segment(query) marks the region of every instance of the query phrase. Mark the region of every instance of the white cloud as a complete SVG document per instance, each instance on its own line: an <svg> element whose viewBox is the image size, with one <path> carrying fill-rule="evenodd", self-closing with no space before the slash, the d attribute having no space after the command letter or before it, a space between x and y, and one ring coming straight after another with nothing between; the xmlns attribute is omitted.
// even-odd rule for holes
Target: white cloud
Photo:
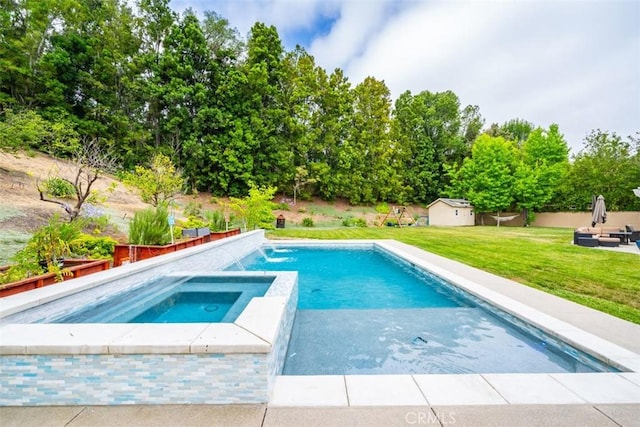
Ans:
<svg viewBox="0 0 640 427"><path fill-rule="evenodd" d="M386 18L388 13L392 10L391 5L392 1L365 2L359 1L343 2L340 9L340 15L328 36L318 38L310 45L309 52L317 59L315 60L330 72L337 67L345 69L354 58L358 57L366 47L369 40Z"/></svg>

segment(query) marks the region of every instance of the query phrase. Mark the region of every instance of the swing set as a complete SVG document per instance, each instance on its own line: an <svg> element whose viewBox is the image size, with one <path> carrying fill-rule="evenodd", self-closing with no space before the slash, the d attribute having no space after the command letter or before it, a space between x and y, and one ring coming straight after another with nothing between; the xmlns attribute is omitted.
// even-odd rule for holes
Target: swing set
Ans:
<svg viewBox="0 0 640 427"><path fill-rule="evenodd" d="M391 210L387 213L383 220L381 221L380 226L386 225L389 226L396 226L400 227L407 226L416 225L416 222L406 206L392 206ZM395 224L391 221L387 222L388 219L395 219Z"/></svg>

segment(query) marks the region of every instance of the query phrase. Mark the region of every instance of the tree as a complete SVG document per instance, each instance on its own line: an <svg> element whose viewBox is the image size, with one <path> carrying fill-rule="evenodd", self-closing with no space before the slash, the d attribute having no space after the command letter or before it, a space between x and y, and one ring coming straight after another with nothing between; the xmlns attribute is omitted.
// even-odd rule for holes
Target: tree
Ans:
<svg viewBox="0 0 640 427"><path fill-rule="evenodd" d="M139 72L136 78L137 96L144 99L144 117L143 121L146 129L151 133L151 141L147 141L150 147L135 147L135 151L159 150L163 144L163 125L165 118L164 110L167 106L164 97L165 87L168 82L167 77L163 71L161 59L163 54L165 41L176 19L175 13L169 8L169 0L139 0L137 5L139 12L136 26L137 36L141 41L140 49L134 63ZM139 160L137 154L135 159Z"/></svg>
<svg viewBox="0 0 640 427"><path fill-rule="evenodd" d="M460 133L464 143L465 148L461 158L468 157L471 153L471 148L474 141L480 133L485 121L482 117L478 105L468 105L461 111L461 118Z"/></svg>
<svg viewBox="0 0 640 427"><path fill-rule="evenodd" d="M315 140L307 151L310 175L317 179L316 193L326 200L332 200L338 197L342 196L341 191L342 186L341 179L336 172L341 162L342 150L351 133L354 113L354 92L348 79L341 69L336 69L329 76L320 68L317 75L318 81L317 110L313 113L312 124L312 131L315 131Z"/></svg>
<svg viewBox="0 0 640 427"><path fill-rule="evenodd" d="M398 169L394 167L393 161L395 157L388 133L390 118L391 103L389 90L384 83L368 76L363 82L354 89L354 109L350 135L342 144L339 151L339 161L335 173L339 180L340 194L348 199L352 204L361 203L373 203L378 200L387 200L391 197L397 196L400 183Z"/></svg>
<svg viewBox="0 0 640 427"><path fill-rule="evenodd" d="M154 156L151 162L150 168L139 166L135 166L135 172L125 174L124 183L135 187L140 191L140 195L143 202L148 203L155 207L166 204L181 190L184 183L184 180L179 172L177 172L171 160L165 155L159 154Z"/></svg>
<svg viewBox="0 0 640 427"><path fill-rule="evenodd" d="M245 47L237 29L230 26L229 21L215 12L205 10L204 15L205 17L202 24L203 31L209 49L217 58L222 60L239 58Z"/></svg>
<svg viewBox="0 0 640 427"><path fill-rule="evenodd" d="M49 133L49 123L33 110L22 111L16 114L11 109L4 112L4 121L0 121L0 150L14 152L21 150L27 150L41 146Z"/></svg>
<svg viewBox="0 0 640 427"><path fill-rule="evenodd" d="M197 127L200 111L207 108L210 98L208 89L209 73L209 54L205 38L198 19L192 11L188 10L183 16L180 22L173 25L164 43L164 49L161 59L162 78L165 83L163 87L163 99L166 105L163 111L163 130L165 138L164 145L170 148L177 164L183 168L188 183L192 189L197 189L198 173L205 160L203 135Z"/></svg>
<svg viewBox="0 0 640 427"><path fill-rule="evenodd" d="M413 97L408 90L396 100L392 130L404 170L403 171L405 191L409 192L407 200L414 201L429 202L440 196L446 184L444 169L445 164L461 161L466 148L460 133L461 122L459 109L460 105L458 97L452 92L433 93L425 91Z"/></svg>
<svg viewBox="0 0 640 427"><path fill-rule="evenodd" d="M320 118L320 99L327 77L321 68L316 66L314 58L310 55L300 46L296 46L294 51L287 53L283 61L284 74L283 83L281 90L282 106L285 112L282 135L286 145L291 147L292 162L295 170L285 172L291 176L283 178L294 182L294 204L298 192L305 182L309 184L319 181L316 175L317 168L311 168L311 164L324 160L318 125Z"/></svg>
<svg viewBox="0 0 640 427"><path fill-rule="evenodd" d="M32 108L38 104L37 96L42 92L44 81L42 60L50 48L50 38L64 27L65 20L70 16L72 10L76 10L80 7L80 3L74 0L43 0L39 1L23 0L5 0L1 2L0 13L0 79L0 103L8 105L14 104L20 107Z"/></svg>
<svg viewBox="0 0 640 427"><path fill-rule="evenodd" d="M504 133L505 138L515 142L518 147L527 140L530 134L535 128L533 124L525 120L521 119L513 119L504 123L501 128Z"/></svg>
<svg viewBox="0 0 640 427"><path fill-rule="evenodd" d="M247 82L246 91L247 100L251 108L245 118L243 140L249 145L253 162L252 181L261 186L271 186L287 183L279 181L281 175L292 175L292 153L283 134L282 124L286 116L283 104L281 87L284 79L284 67L283 62L284 50L277 29L273 26L267 26L261 23L255 23L251 30L248 42L248 57L245 66Z"/></svg>
<svg viewBox="0 0 640 427"><path fill-rule="evenodd" d="M478 137L472 148L472 156L465 159L462 167L458 170L450 169L449 173L452 178L448 193L455 197L464 197L471 202L477 212L496 212L499 217L500 212L506 210L512 205L513 199L514 173L517 155L517 150L513 142L508 141L501 137L492 137L484 133Z"/></svg>
<svg viewBox="0 0 640 427"><path fill-rule="evenodd" d="M514 196L516 205L527 212L525 224L530 223L533 219L533 215L527 214L540 209L548 203L553 197L569 168L568 155L569 149L557 125L553 124L548 131L540 128L531 131L521 147L520 154L520 159L515 171Z"/></svg>
<svg viewBox="0 0 640 427"><path fill-rule="evenodd" d="M22 150L38 150L54 156L68 157L79 149L79 137L70 123L60 120L53 122L46 120L34 110L26 110L15 113L9 109L4 112L4 121L0 121L0 150L11 152Z"/></svg>
<svg viewBox="0 0 640 427"><path fill-rule="evenodd" d="M640 180L640 155L638 155L638 139L631 136L626 140L622 138L613 132L602 131L598 129L591 132L585 139L584 149L574 156L569 172L562 184L552 203L556 209L569 209L588 210L594 195L604 195L609 210L632 210L640 208L640 200L632 194L632 190Z"/></svg>
<svg viewBox="0 0 640 427"><path fill-rule="evenodd" d="M523 119L512 119L500 126L496 123L494 123L485 131L489 136L498 137L502 137L508 140L515 142L518 147L525 141L526 141L529 135L535 128L533 124Z"/></svg>
<svg viewBox="0 0 640 427"><path fill-rule="evenodd" d="M272 212L275 208L276 204L272 202L273 197L276 191L276 187L261 187L251 186L248 197L244 198L230 198L230 208L243 223L245 230L250 230L258 228L262 228L269 229L273 228L273 222L275 218Z"/></svg>
<svg viewBox="0 0 640 427"><path fill-rule="evenodd" d="M242 95L246 82L244 74L240 68L239 59L244 44L240 40L236 30L230 27L227 20L214 13L205 13L205 19L201 26L207 48L206 78L203 84L207 96L199 106L193 122L194 137L186 140L182 151L181 162L187 174L192 176L190 187L220 195L230 195L229 187L232 180L240 178L239 170L243 168L248 170L242 193L246 192L246 182L251 179L250 165L241 164L246 157L243 153L237 153L231 139L238 123L242 127L245 104Z"/></svg>
<svg viewBox="0 0 640 427"><path fill-rule="evenodd" d="M37 182L37 188L42 201L60 205L68 215L70 221L74 221L80 215L83 205L93 196L92 189L93 184L98 180L103 173L114 170L115 164L115 159L100 144L99 140L86 138L76 153L73 166L74 170L72 179L59 177L73 186L76 200L74 205L72 206L56 198L49 198L45 188L41 183Z"/></svg>
<svg viewBox="0 0 640 427"><path fill-rule="evenodd" d="M293 205L295 206L297 202L297 196L301 190L304 186L316 182L315 178L310 178L308 172L305 167L299 165L296 169L296 173L293 188Z"/></svg>

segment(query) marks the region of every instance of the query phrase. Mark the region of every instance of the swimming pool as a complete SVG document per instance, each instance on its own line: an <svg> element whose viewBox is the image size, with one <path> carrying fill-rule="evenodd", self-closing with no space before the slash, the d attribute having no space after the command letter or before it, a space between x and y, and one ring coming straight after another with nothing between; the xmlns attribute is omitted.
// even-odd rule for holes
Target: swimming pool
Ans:
<svg viewBox="0 0 640 427"><path fill-rule="evenodd" d="M221 271L268 243L261 229L233 237L127 265L59 284L0 299L0 406L75 405L204 404L266 403L277 406L333 406L337 400L348 406L377 405L425 405L446 401L441 394L460 396L453 404L496 404L495 400L467 398L470 391L500 393L504 398L497 403L640 403L640 346L628 337L637 336L638 326L499 277L463 265L393 240L331 241L289 241L276 243L290 247L301 246L378 248L396 255L411 265L445 279L466 292L500 309L505 315L542 330L550 336L584 351L622 371L618 373L501 374L437 375L342 375L310 376L281 375L297 306L298 276L295 272L242 272ZM253 298L234 323L160 323L156 324L58 323L30 323L34 309L38 319L45 319L163 275L271 276L276 278L263 297ZM373 400L363 398L363 393L381 395Z"/></svg>
<svg viewBox="0 0 640 427"><path fill-rule="evenodd" d="M263 247L239 261L246 270L296 270L299 274L299 293L298 308L283 373L289 375L404 374L598 372L616 370L611 367L522 322L518 322L481 300L440 278L377 247L283 247Z"/></svg>

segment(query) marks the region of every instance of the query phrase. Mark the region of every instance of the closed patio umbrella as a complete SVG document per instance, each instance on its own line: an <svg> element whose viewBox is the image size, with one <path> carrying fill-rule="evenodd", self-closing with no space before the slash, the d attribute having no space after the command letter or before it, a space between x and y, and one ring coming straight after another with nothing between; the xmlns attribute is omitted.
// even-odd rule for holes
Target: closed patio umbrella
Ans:
<svg viewBox="0 0 640 427"><path fill-rule="evenodd" d="M592 213L592 227L599 223L605 224L606 220L606 208L604 198L602 195L599 195L596 200L593 206Z"/></svg>

